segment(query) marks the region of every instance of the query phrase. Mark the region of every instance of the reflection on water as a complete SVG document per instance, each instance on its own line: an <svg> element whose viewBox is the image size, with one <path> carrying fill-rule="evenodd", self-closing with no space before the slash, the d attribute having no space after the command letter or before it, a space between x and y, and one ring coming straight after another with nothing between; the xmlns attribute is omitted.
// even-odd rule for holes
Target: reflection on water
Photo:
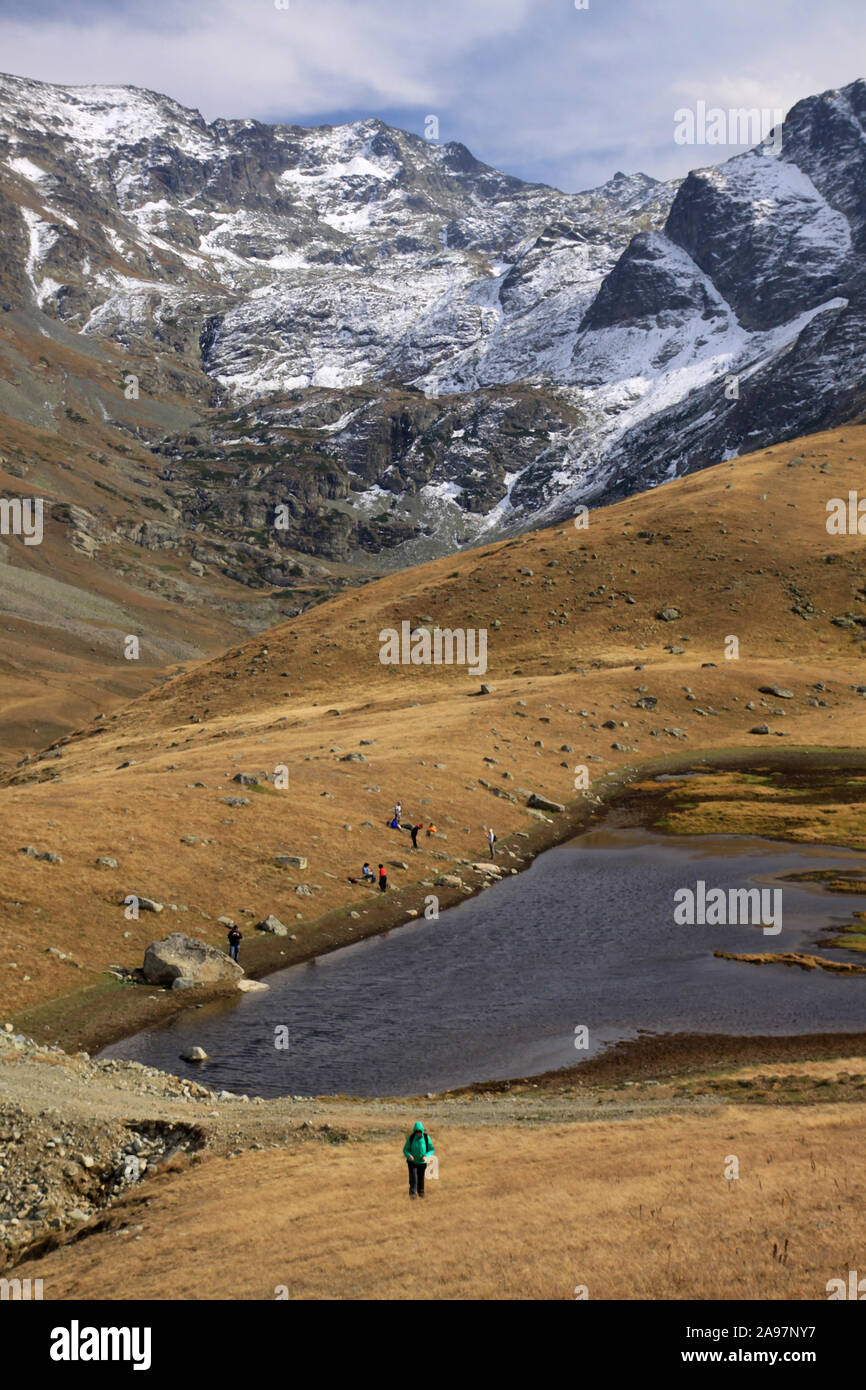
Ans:
<svg viewBox="0 0 866 1390"><path fill-rule="evenodd" d="M667 839L642 830L598 830L541 855L528 870L443 913L437 922L420 921L267 977L270 990L187 1011L171 1023L109 1047L100 1055L135 1059L224 1088L255 1094L413 1094L486 1079L530 1074L583 1060L607 1042L636 1035L637 1030L784 1034L862 1029L866 1015L866 978L722 961L712 952L811 950L819 927L850 920L851 911L866 909L866 896L835 896L812 884L783 884L783 931L766 937L757 926L677 926L673 917L673 893L702 879L712 887L779 886L775 876L810 868L865 865L866 857L850 851L796 846L734 835ZM205 1048L212 1060L198 1067L180 1062L178 1054L195 1043ZM589 1027L590 1051L575 1051L575 1028ZM275 1047L276 1029L288 1027L289 1049ZM833 952L834 958L857 960L853 953Z"/></svg>

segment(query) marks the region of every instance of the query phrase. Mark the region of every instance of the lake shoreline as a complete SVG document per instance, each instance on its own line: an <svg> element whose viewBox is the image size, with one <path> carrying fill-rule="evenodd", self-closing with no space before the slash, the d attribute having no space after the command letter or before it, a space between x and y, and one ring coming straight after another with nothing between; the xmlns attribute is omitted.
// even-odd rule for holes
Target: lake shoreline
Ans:
<svg viewBox="0 0 866 1390"><path fill-rule="evenodd" d="M610 1044L597 1056L578 1064L524 1077L471 1084L441 1092L439 1098L452 1098L512 1094L527 1090L558 1093L601 1088L690 1077L699 1072L727 1071L733 1067L837 1060L841 1058L866 1057L866 1031L772 1035L736 1035L721 1033L654 1033L640 1029L640 1036Z"/></svg>
<svg viewBox="0 0 866 1390"><path fill-rule="evenodd" d="M655 823L679 784L667 781L647 788L648 779L695 770L737 772L765 769L806 778L834 770L864 771L866 756L858 749L737 749L682 753L647 760L602 777L592 788L594 800L581 796L563 811L524 829L525 840L512 836L499 842L519 854L519 859L505 861L519 872L529 867L539 855L599 825L652 828L681 837ZM49 1001L12 1017L16 1030L43 1042L58 1044L68 1051L97 1052L108 1045L164 1023L184 1011L218 998L236 997L234 985L176 992L145 985L123 984L112 976L107 982ZM353 896L307 928L302 942L263 934L245 938L241 956L247 978L257 980L294 965L317 959L352 943L383 934L417 920L408 914L422 910L426 888L416 883L381 895L375 890L352 887ZM440 912L478 894L484 888L475 885L468 891L444 886L438 889ZM645 1063L646 1044L636 1039L634 1044L616 1044L632 1066L654 1065L655 1050ZM474 1083L475 1089L493 1091L503 1086L549 1083L547 1078L563 1072L503 1083ZM603 1058L596 1058L564 1071L588 1076L587 1068L599 1067ZM368 921L349 918L349 911L368 908ZM802 844L801 838L774 831L774 838ZM696 1059L703 1054L698 1043L686 1045ZM672 1040L669 1046L673 1054L682 1046ZM834 843L830 835L814 845ZM814 1035L816 1042L838 1035ZM668 1035L673 1039L695 1035Z"/></svg>

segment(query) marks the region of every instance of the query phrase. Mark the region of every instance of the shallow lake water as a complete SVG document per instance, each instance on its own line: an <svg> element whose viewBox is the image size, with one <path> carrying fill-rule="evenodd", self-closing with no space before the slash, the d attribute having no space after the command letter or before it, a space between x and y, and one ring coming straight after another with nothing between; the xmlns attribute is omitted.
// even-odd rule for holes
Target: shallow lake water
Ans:
<svg viewBox="0 0 866 1390"><path fill-rule="evenodd" d="M866 977L720 960L712 952L813 951L819 928L849 921L852 911L866 909L866 896L834 895L814 884L779 884L777 875L803 870L866 866L866 856L855 851L794 845L741 836L667 837L642 830L598 830L540 855L529 868L430 920L421 920L266 977L270 989L186 1010L173 1021L106 1048L99 1056L135 1059L220 1088L266 1096L301 1094L409 1095L479 1081L531 1074L585 1060L611 1041L633 1037L638 1030L777 1035L862 1029L866 1024ZM768 936L759 925L681 926L674 921L674 893L701 880L710 888L782 887L782 931ZM205 1064L184 1064L178 1055L195 1044L204 1047L211 1059ZM589 1049L575 1050L575 1028L589 1028ZM288 1028L288 1049L275 1047L276 1029ZM832 950L829 958L857 961L857 954Z"/></svg>

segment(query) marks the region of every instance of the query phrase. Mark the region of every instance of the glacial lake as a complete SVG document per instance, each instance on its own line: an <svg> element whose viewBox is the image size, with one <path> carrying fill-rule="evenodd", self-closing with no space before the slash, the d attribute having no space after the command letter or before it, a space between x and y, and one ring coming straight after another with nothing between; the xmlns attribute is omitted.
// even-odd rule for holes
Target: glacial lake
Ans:
<svg viewBox="0 0 866 1390"><path fill-rule="evenodd" d="M186 1010L171 1022L106 1047L99 1056L134 1059L221 1089L270 1097L288 1094L408 1095L572 1065L639 1031L778 1035L862 1030L866 1024L866 977L719 960L713 950L741 952L813 951L820 928L849 921L853 910L866 910L866 896L832 894L815 884L780 884L777 876L809 869L866 868L866 855L851 850L795 845L742 836L669 837L638 829L597 829L540 855L529 867L430 920L420 920L265 977L270 989ZM759 925L677 925L673 894L700 881L721 889L782 887L782 928L778 935L765 935ZM195 1044L211 1058L204 1064L184 1063L179 1054ZM831 959L865 962L862 954L835 950L824 953ZM589 1048L575 1050L575 1028L589 1028ZM288 1029L288 1048L275 1047L278 1029Z"/></svg>

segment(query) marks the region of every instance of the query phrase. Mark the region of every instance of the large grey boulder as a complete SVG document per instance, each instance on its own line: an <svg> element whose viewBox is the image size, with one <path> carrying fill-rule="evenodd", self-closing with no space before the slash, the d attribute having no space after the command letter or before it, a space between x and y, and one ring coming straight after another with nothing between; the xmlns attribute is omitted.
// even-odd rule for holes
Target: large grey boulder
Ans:
<svg viewBox="0 0 866 1390"><path fill-rule="evenodd" d="M143 966L143 973L148 983L173 987L176 980L180 979L194 983L213 983L223 980L235 981L244 974L242 967L217 948L176 931L168 935L165 939L151 943L146 950Z"/></svg>

